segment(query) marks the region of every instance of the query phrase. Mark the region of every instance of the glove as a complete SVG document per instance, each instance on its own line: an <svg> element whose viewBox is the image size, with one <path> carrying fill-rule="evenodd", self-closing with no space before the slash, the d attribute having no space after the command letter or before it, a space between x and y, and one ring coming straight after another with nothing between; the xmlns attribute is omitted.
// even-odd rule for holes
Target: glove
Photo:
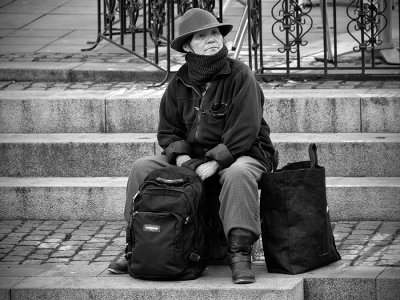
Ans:
<svg viewBox="0 0 400 300"><path fill-rule="evenodd" d="M181 167L183 163L184 163L190 160L192 158L188 155L184 154L182 155L178 155L176 158L176 165L179 167Z"/></svg>
<svg viewBox="0 0 400 300"><path fill-rule="evenodd" d="M199 175L203 181L208 178L215 174L218 170L219 166L217 161L214 160L203 163L196 168L195 173Z"/></svg>

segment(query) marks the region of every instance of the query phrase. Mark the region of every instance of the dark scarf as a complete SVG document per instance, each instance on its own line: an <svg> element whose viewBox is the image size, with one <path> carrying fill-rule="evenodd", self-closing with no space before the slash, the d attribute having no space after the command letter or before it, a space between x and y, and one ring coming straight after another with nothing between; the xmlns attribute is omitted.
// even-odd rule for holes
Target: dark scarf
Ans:
<svg viewBox="0 0 400 300"><path fill-rule="evenodd" d="M228 54L228 50L224 45L223 48L217 53L213 55L200 55L189 52L185 55L186 62L188 66L188 71L189 79L195 84L199 86L204 84L208 82L222 69L225 64Z"/></svg>

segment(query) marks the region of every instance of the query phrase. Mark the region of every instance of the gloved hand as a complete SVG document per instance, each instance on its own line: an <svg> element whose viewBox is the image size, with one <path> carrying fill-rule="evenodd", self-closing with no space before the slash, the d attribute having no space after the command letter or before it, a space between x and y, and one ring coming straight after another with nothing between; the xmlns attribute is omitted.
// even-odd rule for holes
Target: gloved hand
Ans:
<svg viewBox="0 0 400 300"><path fill-rule="evenodd" d="M179 154L176 158L176 165L179 167L181 167L183 163L190 160L192 158L188 155L184 154L180 155Z"/></svg>
<svg viewBox="0 0 400 300"><path fill-rule="evenodd" d="M216 173L219 167L217 161L213 160L202 164L196 168L195 173L199 175L203 181Z"/></svg>

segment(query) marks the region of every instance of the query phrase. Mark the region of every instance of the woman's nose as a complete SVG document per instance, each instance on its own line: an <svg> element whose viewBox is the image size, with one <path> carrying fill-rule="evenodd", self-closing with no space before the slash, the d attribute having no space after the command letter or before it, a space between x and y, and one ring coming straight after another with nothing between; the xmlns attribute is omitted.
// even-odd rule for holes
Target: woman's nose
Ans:
<svg viewBox="0 0 400 300"><path fill-rule="evenodd" d="M216 40L214 36L212 35L207 36L207 40L206 38L207 43L212 43L216 42Z"/></svg>

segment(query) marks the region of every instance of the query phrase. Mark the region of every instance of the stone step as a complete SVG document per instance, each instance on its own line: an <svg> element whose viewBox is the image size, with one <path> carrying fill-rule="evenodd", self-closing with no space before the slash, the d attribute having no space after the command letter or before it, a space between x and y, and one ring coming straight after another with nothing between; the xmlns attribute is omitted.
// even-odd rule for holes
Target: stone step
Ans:
<svg viewBox="0 0 400 300"><path fill-rule="evenodd" d="M164 89L133 89L121 88L114 90L40 90L30 89L22 91L0 91L0 133L25 133L104 132L113 133L136 132L157 132L159 103ZM395 89L366 89L342 90L324 89L277 90L264 88L264 92L267 98L264 108L264 115L273 132L389 132L396 133L400 132L400 92Z"/></svg>
<svg viewBox="0 0 400 300"><path fill-rule="evenodd" d="M162 152L156 141L155 133L147 134L132 133L110 134L85 133L69 134L0 134L0 176L13 177L38 177L59 176L84 177L127 176L133 163L137 158ZM272 133L271 138L280 153L280 167L291 161L308 160L308 145L312 142L317 144L320 164L325 167L327 176L342 177L360 177L371 176L396 177L400 176L400 133L342 133L338 134L328 133Z"/></svg>
<svg viewBox="0 0 400 300"><path fill-rule="evenodd" d="M123 215L127 177L52 177L30 178L0 177L0 219L34 219L57 220L75 219L96 220L123 220ZM400 177L327 177L326 182L328 204L332 221L343 220L385 220L400 221Z"/></svg>
<svg viewBox="0 0 400 300"><path fill-rule="evenodd" d="M256 283L249 285L234 285L231 280L229 267L209 267L199 279L187 281L147 281L134 279L128 275L109 275L103 263L102 268L90 268L85 272L78 270L76 266L71 268L65 267L60 270L46 270L36 271L37 276L9 277L12 283L4 288L10 290L15 299L109 299L138 299L161 300L172 299L176 300L205 299L235 299L239 300L246 299L271 299L304 300L303 278L292 277L281 275L268 274L265 267L255 267L255 272L258 277ZM81 276L70 275L75 268L75 273ZM40 270L40 267L30 268ZM19 272L7 272L15 274Z"/></svg>
<svg viewBox="0 0 400 300"><path fill-rule="evenodd" d="M160 82L164 79L166 72L161 70L146 63L141 63L139 60L134 63L109 63L103 62L99 63L89 62L43 62L37 62L33 63L28 61L12 62L5 61L0 64L0 81L14 80L23 81L45 81L76 82L94 81L98 82L123 81L149 81Z"/></svg>
<svg viewBox="0 0 400 300"><path fill-rule="evenodd" d="M106 272L107 263L101 263L82 266L78 265L28 266L18 266L0 267L0 296L4 299L100 299L147 299L151 300L182 299L256 299L303 300L354 299L375 299L379 300L398 299L400 292L399 286L400 280L400 268L372 267L354 267L344 266L340 261L313 271L297 275L291 275L268 273L264 265L253 265L253 269L256 275L256 283L249 285L235 285L231 282L229 266L209 266L200 278L190 281L159 282L139 280L132 278L128 275L111 275Z"/></svg>

